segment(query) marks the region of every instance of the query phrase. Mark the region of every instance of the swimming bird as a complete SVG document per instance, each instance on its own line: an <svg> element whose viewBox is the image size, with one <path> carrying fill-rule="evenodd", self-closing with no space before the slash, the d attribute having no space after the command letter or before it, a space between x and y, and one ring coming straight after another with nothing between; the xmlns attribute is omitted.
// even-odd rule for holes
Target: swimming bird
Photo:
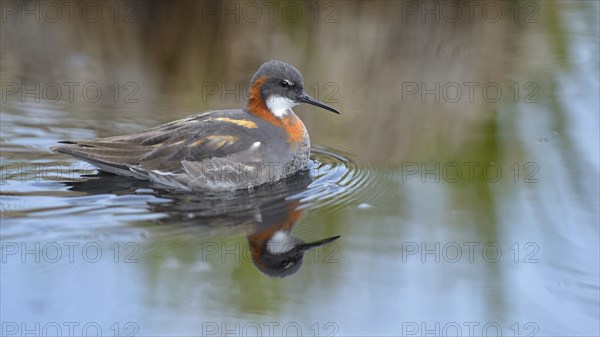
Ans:
<svg viewBox="0 0 600 337"><path fill-rule="evenodd" d="M249 188L275 182L307 168L310 154L310 138L304 125L291 108L299 104L306 103L340 114L337 110L306 94L302 75L296 68L284 62L272 60L261 65L251 80L247 105L242 109L222 110L200 113L135 134L102 138L62 141L60 145L52 147L53 151L66 154L90 163L105 172L148 180L170 187L187 190L225 191Z"/></svg>

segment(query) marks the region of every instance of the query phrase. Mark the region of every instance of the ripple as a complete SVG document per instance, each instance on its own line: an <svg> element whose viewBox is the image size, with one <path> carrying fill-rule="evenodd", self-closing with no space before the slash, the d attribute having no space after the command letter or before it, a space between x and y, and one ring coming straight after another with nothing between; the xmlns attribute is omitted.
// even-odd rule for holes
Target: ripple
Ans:
<svg viewBox="0 0 600 337"><path fill-rule="evenodd" d="M324 147L317 147L312 149L312 162L309 168L313 181L306 190L291 197L300 200L303 208L317 208L326 207L336 209L341 209L351 205L358 205L362 199L366 197L365 192L366 188L374 185L374 170L370 167L364 164L351 159L351 154L338 151L334 152Z"/></svg>

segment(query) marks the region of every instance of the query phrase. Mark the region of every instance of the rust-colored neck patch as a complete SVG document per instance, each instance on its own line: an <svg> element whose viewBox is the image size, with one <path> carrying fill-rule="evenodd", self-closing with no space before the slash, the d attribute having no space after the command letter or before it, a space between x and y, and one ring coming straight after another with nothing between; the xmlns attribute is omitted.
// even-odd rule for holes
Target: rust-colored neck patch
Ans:
<svg viewBox="0 0 600 337"><path fill-rule="evenodd" d="M263 76L259 78L251 85L247 107L248 111L258 117L269 122L274 125L284 130L289 137L288 142L293 143L301 143L304 139L304 126L301 120L293 114L289 114L282 118L277 118L267 107L260 90L261 86L263 85L267 78Z"/></svg>

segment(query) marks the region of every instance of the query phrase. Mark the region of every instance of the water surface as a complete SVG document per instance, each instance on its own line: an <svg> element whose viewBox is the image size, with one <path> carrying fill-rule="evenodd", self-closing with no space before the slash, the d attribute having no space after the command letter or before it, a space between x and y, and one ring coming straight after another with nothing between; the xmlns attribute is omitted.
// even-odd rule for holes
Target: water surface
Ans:
<svg viewBox="0 0 600 337"><path fill-rule="evenodd" d="M375 2L366 7L356 2L329 2L315 23L315 8L303 3L304 13L312 13L310 20L257 22L202 15L202 5L183 1L170 8L161 2L135 3L137 21L126 23L107 15L96 23L75 15L74 21L24 20L10 16L2 25L1 184L1 319L5 335L34 328L40 336L59 327L66 336L70 325L78 335L186 335L417 335L591 336L600 334L599 235L598 3L594 2L503 2L499 20L479 15L454 22L442 14L439 21L419 15L422 8L411 2ZM306 106L295 109L308 128L314 148L309 171L269 188L227 194L183 193L145 182L98 173L91 165L51 152L48 148L63 139L102 137L135 132L198 112L244 106L244 87L259 64L268 59L282 59L295 65L304 75L308 93L341 110L340 117ZM253 258L251 247L268 228L287 228L303 243L339 236L338 240L306 252L302 264L286 278L272 277ZM70 98L66 82L78 83ZM335 10L337 21L323 20ZM100 86L102 96L89 96Z"/></svg>

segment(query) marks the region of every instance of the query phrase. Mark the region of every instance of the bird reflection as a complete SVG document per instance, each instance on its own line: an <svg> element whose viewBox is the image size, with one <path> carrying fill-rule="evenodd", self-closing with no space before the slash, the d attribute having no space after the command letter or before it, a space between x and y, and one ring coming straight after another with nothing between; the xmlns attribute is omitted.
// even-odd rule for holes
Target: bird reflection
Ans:
<svg viewBox="0 0 600 337"><path fill-rule="evenodd" d="M293 274L301 267L304 254L307 250L335 241L339 236L330 237L311 243L305 243L292 235L292 227L297 223L302 213L297 209L298 201L293 201L285 209L279 208L271 211L268 219L263 218L263 222L259 224L255 232L247 236L253 261L256 266L264 273L270 276L279 277L284 277Z"/></svg>
<svg viewBox="0 0 600 337"><path fill-rule="evenodd" d="M166 222L173 226L177 225L189 228L228 228L234 231L247 233L248 246L255 266L263 273L272 277L285 277L296 273L302 265L304 253L309 250L335 241L339 236L328 237L314 242L306 243L293 235L292 230L302 216L301 203L294 196L306 190L312 180L308 172L301 172L289 178L267 186L259 187L250 190L234 191L226 193L185 192L167 189L140 180L103 173L86 176L87 180L67 183L70 190L91 195L107 194L126 195L134 195L152 186L152 194L158 198L170 200L168 202L148 203L148 208L153 212L167 214Z"/></svg>

